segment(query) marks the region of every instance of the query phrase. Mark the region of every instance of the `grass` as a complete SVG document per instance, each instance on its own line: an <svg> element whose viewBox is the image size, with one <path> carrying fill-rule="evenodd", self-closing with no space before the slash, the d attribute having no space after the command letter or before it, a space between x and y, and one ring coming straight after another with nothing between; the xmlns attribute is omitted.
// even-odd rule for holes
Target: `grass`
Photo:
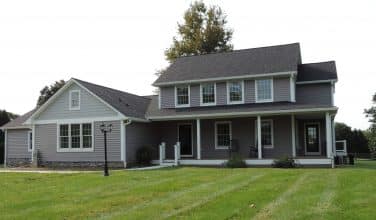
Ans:
<svg viewBox="0 0 376 220"><path fill-rule="evenodd" d="M376 219L376 161L364 161L358 161L355 167L347 167L335 169L283 169L261 168L235 169L211 168L172 168L149 171L112 171L110 177L105 178L99 173L61 174L5 173L0 173L0 219L165 219L322 219Z"/></svg>

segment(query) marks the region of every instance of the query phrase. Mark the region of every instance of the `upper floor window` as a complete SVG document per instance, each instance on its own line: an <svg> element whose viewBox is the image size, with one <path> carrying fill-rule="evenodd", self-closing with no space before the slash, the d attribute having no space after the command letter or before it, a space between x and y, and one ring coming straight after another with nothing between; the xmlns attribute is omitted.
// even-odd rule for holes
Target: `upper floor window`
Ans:
<svg viewBox="0 0 376 220"><path fill-rule="evenodd" d="M72 110L79 110L80 108L80 90L72 90L71 92L70 90L69 99L69 109Z"/></svg>
<svg viewBox="0 0 376 220"><path fill-rule="evenodd" d="M256 102L272 102L273 100L273 80L271 79L261 79L255 81L256 98Z"/></svg>
<svg viewBox="0 0 376 220"><path fill-rule="evenodd" d="M227 95L228 103L233 104L243 103L243 90L244 88L243 81L235 81L233 82L228 82L227 87L228 93Z"/></svg>
<svg viewBox="0 0 376 220"><path fill-rule="evenodd" d="M188 86L177 86L175 89L176 98L175 99L175 105L178 107L185 107L189 106L190 87Z"/></svg>
<svg viewBox="0 0 376 220"><path fill-rule="evenodd" d="M201 87L201 105L208 105L215 104L216 102L216 97L215 99L216 93L216 87L215 83L211 83L207 84L202 84Z"/></svg>

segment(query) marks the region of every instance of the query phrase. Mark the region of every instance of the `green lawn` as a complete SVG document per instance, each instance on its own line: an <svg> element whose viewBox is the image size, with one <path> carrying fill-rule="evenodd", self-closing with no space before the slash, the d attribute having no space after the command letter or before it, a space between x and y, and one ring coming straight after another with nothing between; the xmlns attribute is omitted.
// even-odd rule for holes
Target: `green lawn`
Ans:
<svg viewBox="0 0 376 220"><path fill-rule="evenodd" d="M376 161L357 161L357 165L353 167L330 169L283 169L261 168L237 169L209 168L174 168L150 171L113 171L110 177L105 178L99 173L75 174L42 174L0 173L0 219L96 219L248 219L252 218L259 219L376 219Z"/></svg>

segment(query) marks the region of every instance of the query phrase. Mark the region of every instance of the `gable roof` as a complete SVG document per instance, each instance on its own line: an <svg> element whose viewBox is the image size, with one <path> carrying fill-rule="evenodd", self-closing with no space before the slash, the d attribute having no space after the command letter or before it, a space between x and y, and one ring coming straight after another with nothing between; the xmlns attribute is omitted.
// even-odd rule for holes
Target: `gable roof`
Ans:
<svg viewBox="0 0 376 220"><path fill-rule="evenodd" d="M24 122L36 111L36 108L32 110L12 120L1 127L2 129L17 128L30 128L29 126L25 125L24 126Z"/></svg>
<svg viewBox="0 0 376 220"><path fill-rule="evenodd" d="M325 62L314 63L302 64L298 65L298 69L297 82L312 81L333 80L337 80L337 74L335 61L329 61Z"/></svg>
<svg viewBox="0 0 376 220"><path fill-rule="evenodd" d="M235 50L230 52L214 53L203 55L187 56L176 59L154 83L155 86L165 85L169 83L182 82L187 81L226 77L231 77L273 73L297 71L297 67L301 62L300 46L299 43L273 46L256 48L239 50Z"/></svg>
<svg viewBox="0 0 376 220"><path fill-rule="evenodd" d="M88 82L81 80L72 78L77 82L89 90L104 101L126 116L136 118L145 119L145 114L148 106L150 102L150 98L145 97L121 91Z"/></svg>

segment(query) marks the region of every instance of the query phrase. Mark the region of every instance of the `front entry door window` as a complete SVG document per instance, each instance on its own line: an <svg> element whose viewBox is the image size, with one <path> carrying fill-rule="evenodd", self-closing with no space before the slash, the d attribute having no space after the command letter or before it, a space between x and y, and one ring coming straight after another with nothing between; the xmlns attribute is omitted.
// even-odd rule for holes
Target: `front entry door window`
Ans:
<svg viewBox="0 0 376 220"><path fill-rule="evenodd" d="M306 154L309 155L320 155L321 151L320 147L320 143L319 124L317 123L314 123L310 124L306 124L305 129L305 138Z"/></svg>
<svg viewBox="0 0 376 220"><path fill-rule="evenodd" d="M181 150L181 156L193 156L192 143L192 125L190 124L182 124L178 125L178 141L180 142Z"/></svg>

